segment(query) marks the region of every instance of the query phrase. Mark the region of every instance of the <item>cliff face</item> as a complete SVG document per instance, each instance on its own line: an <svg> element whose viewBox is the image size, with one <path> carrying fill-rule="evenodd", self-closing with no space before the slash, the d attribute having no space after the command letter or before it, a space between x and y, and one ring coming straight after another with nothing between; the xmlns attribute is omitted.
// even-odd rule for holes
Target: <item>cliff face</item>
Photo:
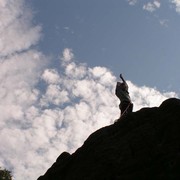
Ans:
<svg viewBox="0 0 180 180"><path fill-rule="evenodd" d="M76 152L71 155L69 153L65 152L61 154L51 168L46 172L44 176L40 176L38 180L115 180L138 179L180 179L180 100L172 98L163 102L160 107L148 108L144 108L139 111L129 114L114 124L100 129L92 134Z"/></svg>

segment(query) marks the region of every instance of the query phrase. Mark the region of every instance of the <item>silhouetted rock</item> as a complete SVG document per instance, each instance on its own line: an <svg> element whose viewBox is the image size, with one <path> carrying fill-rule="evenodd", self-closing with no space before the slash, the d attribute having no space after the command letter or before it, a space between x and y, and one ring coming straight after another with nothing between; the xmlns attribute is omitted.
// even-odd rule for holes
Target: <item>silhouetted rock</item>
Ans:
<svg viewBox="0 0 180 180"><path fill-rule="evenodd" d="M57 160L50 169L46 172L44 176L42 176L37 180L112 180L147 179L151 180L156 179L180 179L180 99L172 98L163 102L160 107L144 108L139 111L129 114L121 118L121 120L109 126L100 129L92 134L76 152L71 155L65 152L61 154Z"/></svg>

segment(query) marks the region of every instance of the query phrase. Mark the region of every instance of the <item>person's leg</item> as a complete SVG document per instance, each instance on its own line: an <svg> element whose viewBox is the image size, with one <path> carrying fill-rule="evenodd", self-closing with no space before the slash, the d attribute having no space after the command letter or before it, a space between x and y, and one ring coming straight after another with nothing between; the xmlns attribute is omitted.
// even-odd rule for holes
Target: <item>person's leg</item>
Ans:
<svg viewBox="0 0 180 180"><path fill-rule="evenodd" d="M127 106L129 106L127 110L127 113L129 113L133 111L133 104L131 103Z"/></svg>
<svg viewBox="0 0 180 180"><path fill-rule="evenodd" d="M127 110L129 103L127 102L122 102L120 105L121 115L126 114L128 109ZM126 112L125 113L125 111L126 111Z"/></svg>

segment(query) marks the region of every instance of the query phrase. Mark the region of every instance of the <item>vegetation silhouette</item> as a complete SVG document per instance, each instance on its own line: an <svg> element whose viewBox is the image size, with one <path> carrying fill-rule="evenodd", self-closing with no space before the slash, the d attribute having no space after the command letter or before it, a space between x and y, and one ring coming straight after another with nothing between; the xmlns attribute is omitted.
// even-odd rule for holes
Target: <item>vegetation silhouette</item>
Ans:
<svg viewBox="0 0 180 180"><path fill-rule="evenodd" d="M6 169L2 169L0 166L0 180L12 180L12 176L10 171Z"/></svg>

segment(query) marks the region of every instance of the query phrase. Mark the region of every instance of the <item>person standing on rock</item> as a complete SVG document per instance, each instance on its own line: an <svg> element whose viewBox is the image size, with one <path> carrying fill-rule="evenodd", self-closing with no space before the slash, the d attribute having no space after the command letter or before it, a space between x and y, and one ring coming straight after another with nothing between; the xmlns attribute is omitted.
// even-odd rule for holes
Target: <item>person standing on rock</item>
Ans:
<svg viewBox="0 0 180 180"><path fill-rule="evenodd" d="M120 102L119 108L120 108L121 113L120 117L128 113L132 112L133 108L133 103L131 102L131 98L130 98L128 90L128 86L121 73L120 75L120 79L121 77L122 82L117 82L115 93L118 98L119 98Z"/></svg>

